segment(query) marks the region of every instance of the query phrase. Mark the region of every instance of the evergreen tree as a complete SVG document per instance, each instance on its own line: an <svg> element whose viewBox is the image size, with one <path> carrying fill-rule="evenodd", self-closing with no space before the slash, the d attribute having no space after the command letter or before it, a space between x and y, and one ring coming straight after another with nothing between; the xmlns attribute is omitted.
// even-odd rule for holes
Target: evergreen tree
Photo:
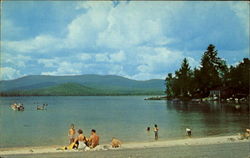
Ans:
<svg viewBox="0 0 250 158"><path fill-rule="evenodd" d="M250 80L249 82L250 74L250 61L248 58L244 58L242 62L241 62L237 65L235 67L231 66L230 69L230 70L226 76L226 85L231 91L232 92L228 95L231 97L232 96L244 97L248 95L249 95L249 88Z"/></svg>
<svg viewBox="0 0 250 158"><path fill-rule="evenodd" d="M224 91L224 97L226 98L231 97L235 97L239 98L244 97L249 97L249 88L250 84L249 80L250 76L250 59L246 58L236 66L227 67L226 62L219 57L214 45L210 44L207 49L204 53L201 60L201 66L198 68L194 68L194 70L191 70L186 57L183 61L180 69L176 71L174 77L170 72L165 80L166 84L166 93L168 98L183 98L183 99L191 97L194 98L201 98L209 96L209 91L215 89L219 89Z"/></svg>
<svg viewBox="0 0 250 158"><path fill-rule="evenodd" d="M191 84L190 86L192 72L189 65L188 61L185 57L182 63L181 67L176 73L177 80L179 87L179 92L180 96L184 97L188 97L190 94L190 90Z"/></svg>
<svg viewBox="0 0 250 158"><path fill-rule="evenodd" d="M201 62L200 72L196 73L196 78L199 78L199 82L198 88L199 86L200 92L202 97L206 97L209 95L209 91L212 89L218 88L222 86L222 78L224 77L226 70L226 66L225 61L218 57L217 54L218 54L216 49L215 51L215 46L211 44L210 44L207 49L207 50L202 57Z"/></svg>
<svg viewBox="0 0 250 158"><path fill-rule="evenodd" d="M174 93L172 88L173 86L173 79L174 81L172 74L173 73L168 73L168 75L165 80L166 90L167 99L168 97L169 99L174 97Z"/></svg>

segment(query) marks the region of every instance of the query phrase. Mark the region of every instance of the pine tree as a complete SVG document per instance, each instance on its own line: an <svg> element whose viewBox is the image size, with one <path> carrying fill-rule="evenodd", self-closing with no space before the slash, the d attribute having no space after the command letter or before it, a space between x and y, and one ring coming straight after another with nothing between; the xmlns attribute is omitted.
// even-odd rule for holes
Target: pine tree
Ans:
<svg viewBox="0 0 250 158"><path fill-rule="evenodd" d="M206 97L209 95L209 91L212 89L218 88L222 86L223 77L224 77L226 69L226 65L224 60L223 60L217 56L217 50L215 50L215 46L211 44L210 44L207 49L207 50L202 57L201 62L200 72L195 75L200 75L195 77L200 79L198 83L199 83L198 87L200 88L201 95L202 97Z"/></svg>
<svg viewBox="0 0 250 158"><path fill-rule="evenodd" d="M180 92L180 96L184 97L188 97L190 93L190 86L191 86L190 84L192 72L189 65L188 61L185 57L182 63L181 68L176 73L177 81L179 85Z"/></svg>

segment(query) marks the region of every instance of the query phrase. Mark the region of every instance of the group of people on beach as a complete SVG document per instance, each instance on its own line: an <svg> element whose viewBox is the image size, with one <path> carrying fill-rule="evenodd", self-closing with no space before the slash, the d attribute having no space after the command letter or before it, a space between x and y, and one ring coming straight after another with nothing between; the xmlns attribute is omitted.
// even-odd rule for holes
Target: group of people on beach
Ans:
<svg viewBox="0 0 250 158"><path fill-rule="evenodd" d="M97 134L95 129L92 129L91 131L91 135L88 139L86 136L84 136L82 129L78 129L77 131L78 135L76 137L76 131L74 125L75 124L71 124L70 128L68 132L69 139L69 143L72 147L73 148L78 149L95 148L98 144L99 146L99 136Z"/></svg>
<svg viewBox="0 0 250 158"><path fill-rule="evenodd" d="M77 134L78 132L78 136L76 136L76 131L74 125L75 124L71 124L70 128L68 132L70 148L75 149L83 149L85 150L92 149L98 146L99 144L99 139L100 139L96 132L96 130L94 129L91 130L91 135L88 139L87 137L83 135L83 133L82 129L78 129ZM111 146L112 148L116 148L121 147L122 142L118 139L113 137L111 142Z"/></svg>
<svg viewBox="0 0 250 158"><path fill-rule="evenodd" d="M83 130L82 129L78 129L77 131L78 135L76 134L76 130L74 124L71 124L68 132L69 142L69 149L83 149L85 150L92 149L98 146L100 137L97 134L95 129L93 129L92 128L90 137L88 138L83 134ZM122 143L119 139L113 137L111 141L111 146L114 148L120 147ZM155 124L153 128L153 129L155 140L158 140L159 136L158 131L159 133L159 128L157 124ZM191 130L190 128L186 128L186 133L190 138L191 136ZM148 127L146 129L148 133L152 130L150 129L152 128Z"/></svg>
<svg viewBox="0 0 250 158"><path fill-rule="evenodd" d="M78 135L76 134L76 130L74 124L71 124L68 132L69 142L69 146L64 149L80 149L87 150L95 148L99 145L99 141L100 137L97 134L95 129L93 129L91 130L91 134L89 138L88 138L83 134L83 130L82 129L78 129L77 131ZM111 141L111 146L112 148L116 148L121 147L122 142L118 139L113 137Z"/></svg>

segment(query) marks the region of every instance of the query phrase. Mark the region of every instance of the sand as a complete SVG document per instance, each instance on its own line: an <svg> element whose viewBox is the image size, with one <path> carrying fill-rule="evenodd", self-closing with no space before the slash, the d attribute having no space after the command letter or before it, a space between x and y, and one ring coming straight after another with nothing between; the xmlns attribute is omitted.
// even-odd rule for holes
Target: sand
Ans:
<svg viewBox="0 0 250 158"><path fill-rule="evenodd" d="M169 150L174 151L179 148L190 148L186 151L190 151L190 149L201 148L205 153L206 149L205 145L206 146L210 146L206 148L212 148L216 146L228 146L229 152L236 147L243 146L235 151L242 150L248 154L250 150L246 152L245 150L250 149L250 140L244 139L246 140L239 140L237 135L233 136L208 137L204 138L190 138L174 140L170 140L150 142L136 142L126 143L122 144L122 147L116 149L112 149L109 144L104 144L100 146L94 150L87 151L69 150L55 150L60 146L36 147L9 148L0 148L0 157L41 157L41 155L48 155L45 157L74 157L74 155L77 157L82 154L87 154L91 157L107 157L104 155L113 155L118 154L117 157L130 157L131 153L133 158L137 155L142 155L138 157L146 157L153 153L157 154L162 156L156 156L159 157L165 157L161 154ZM213 149L217 151L217 148ZM132 153L135 153L134 157ZM143 153L149 153L145 155ZM185 157L185 155L182 156ZM239 152L242 153L244 152Z"/></svg>

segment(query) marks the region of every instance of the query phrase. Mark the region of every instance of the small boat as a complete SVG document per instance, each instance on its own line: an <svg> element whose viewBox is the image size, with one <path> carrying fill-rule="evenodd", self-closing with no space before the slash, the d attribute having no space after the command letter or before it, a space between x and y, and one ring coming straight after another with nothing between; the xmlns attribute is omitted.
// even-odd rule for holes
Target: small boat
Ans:
<svg viewBox="0 0 250 158"><path fill-rule="evenodd" d="M24 111L24 107L23 104L19 104L21 103L17 104L15 103L11 105L12 110L19 111Z"/></svg>
<svg viewBox="0 0 250 158"><path fill-rule="evenodd" d="M11 106L12 110L17 110L17 105L16 104L12 104Z"/></svg>
<svg viewBox="0 0 250 158"><path fill-rule="evenodd" d="M47 104L43 104L42 106L38 106L37 104L37 110L48 110L45 108L49 105Z"/></svg>

